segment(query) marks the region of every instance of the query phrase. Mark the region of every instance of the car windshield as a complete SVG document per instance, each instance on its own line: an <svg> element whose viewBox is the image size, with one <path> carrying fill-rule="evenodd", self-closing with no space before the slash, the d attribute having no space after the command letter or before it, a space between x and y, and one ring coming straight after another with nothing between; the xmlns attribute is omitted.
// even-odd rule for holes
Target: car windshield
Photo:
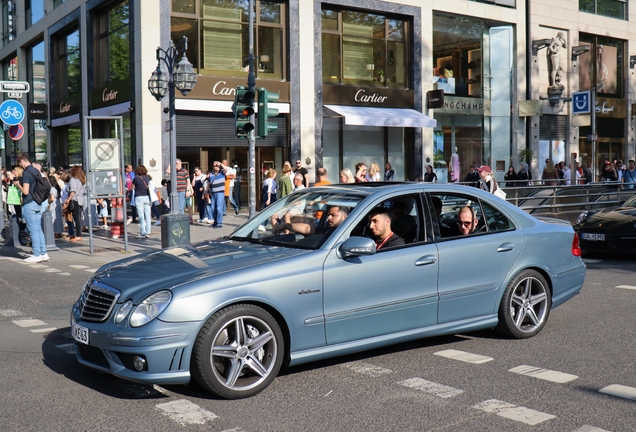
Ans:
<svg viewBox="0 0 636 432"><path fill-rule="evenodd" d="M302 191L297 191L275 202L266 208L231 234L230 239L263 244L310 249L315 249L321 246L324 241L340 227L341 222L345 220L347 215L364 199L366 195L340 191L310 188Z"/></svg>

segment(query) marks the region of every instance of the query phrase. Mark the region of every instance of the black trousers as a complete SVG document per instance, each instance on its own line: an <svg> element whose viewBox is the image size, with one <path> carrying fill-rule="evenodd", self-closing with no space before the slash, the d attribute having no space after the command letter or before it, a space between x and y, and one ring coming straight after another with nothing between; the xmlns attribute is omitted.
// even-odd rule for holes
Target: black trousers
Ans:
<svg viewBox="0 0 636 432"><path fill-rule="evenodd" d="M81 237L82 235L82 219L83 207L78 204L76 201L73 209L72 212L75 227L75 237Z"/></svg>

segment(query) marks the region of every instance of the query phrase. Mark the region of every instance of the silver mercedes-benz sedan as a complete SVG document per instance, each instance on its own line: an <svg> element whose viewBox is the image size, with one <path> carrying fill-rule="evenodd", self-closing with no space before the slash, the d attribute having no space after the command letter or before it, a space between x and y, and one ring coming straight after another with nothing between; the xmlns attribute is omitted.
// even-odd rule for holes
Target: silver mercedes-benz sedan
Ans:
<svg viewBox="0 0 636 432"><path fill-rule="evenodd" d="M557 220L534 218L501 199L474 188L456 185L411 183L370 183L307 188L275 202L227 237L171 248L104 265L88 281L70 314L78 362L136 383L185 384L192 379L217 396L233 399L252 396L269 386L283 365L294 365L430 336L496 328L510 337L525 338L536 335L546 324L550 311L580 292L586 272L576 234L570 226Z"/></svg>

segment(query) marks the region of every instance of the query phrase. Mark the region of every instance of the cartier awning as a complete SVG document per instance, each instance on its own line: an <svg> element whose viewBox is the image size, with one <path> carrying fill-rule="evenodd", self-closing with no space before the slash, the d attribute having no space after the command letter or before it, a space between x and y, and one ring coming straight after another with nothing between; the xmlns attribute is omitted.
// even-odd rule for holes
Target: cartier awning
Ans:
<svg viewBox="0 0 636 432"><path fill-rule="evenodd" d="M336 105L325 105L326 108L336 112L344 117L346 125L378 126L391 127L424 127L433 128L437 124L436 120L421 113L413 109L399 108L386 108L364 107Z"/></svg>

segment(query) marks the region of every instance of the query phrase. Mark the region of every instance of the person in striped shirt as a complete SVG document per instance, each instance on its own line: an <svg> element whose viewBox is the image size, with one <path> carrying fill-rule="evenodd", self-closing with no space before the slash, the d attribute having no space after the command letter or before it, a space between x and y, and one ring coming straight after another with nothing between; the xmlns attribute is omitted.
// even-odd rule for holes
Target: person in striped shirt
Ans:
<svg viewBox="0 0 636 432"><path fill-rule="evenodd" d="M179 213L185 214L186 196L187 187L190 182L190 177L188 171L182 167L182 162L180 159L176 159L176 180L177 184L176 189L178 199L179 209Z"/></svg>

